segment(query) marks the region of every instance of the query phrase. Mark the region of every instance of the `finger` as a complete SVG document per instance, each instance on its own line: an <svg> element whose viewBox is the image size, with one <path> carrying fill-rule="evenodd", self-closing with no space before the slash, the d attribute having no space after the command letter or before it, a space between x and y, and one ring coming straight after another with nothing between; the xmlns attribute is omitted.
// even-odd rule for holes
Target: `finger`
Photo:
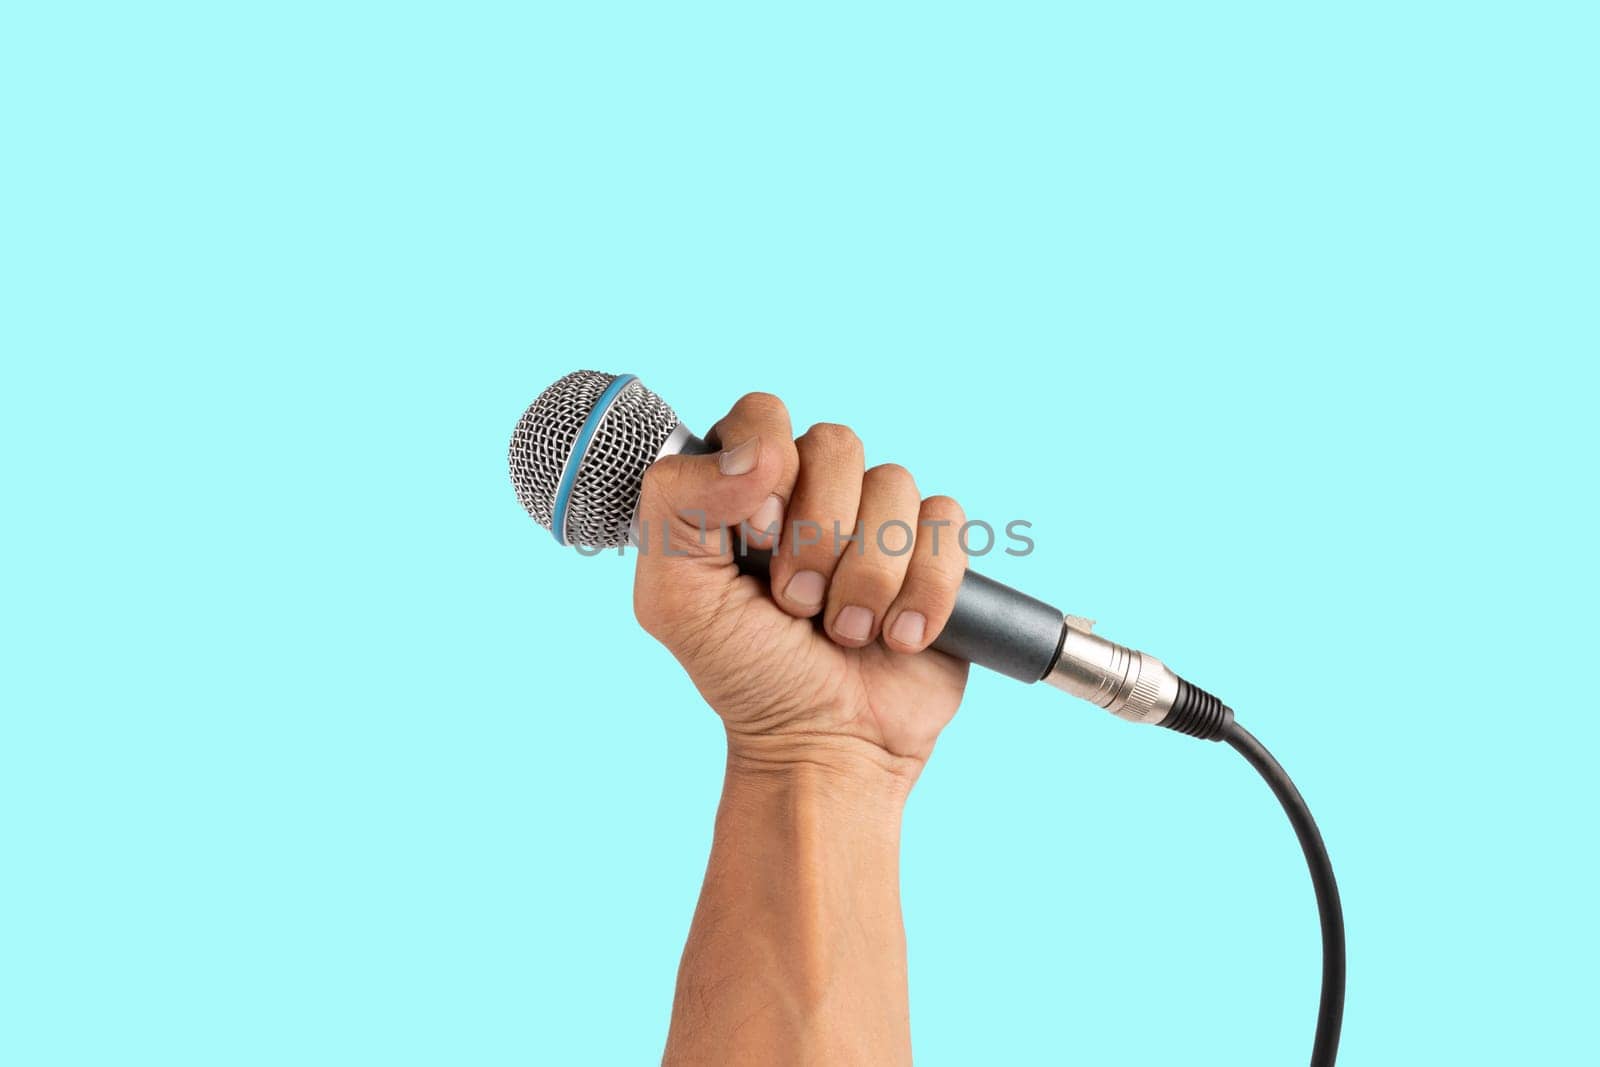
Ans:
<svg viewBox="0 0 1600 1067"><path fill-rule="evenodd" d="M855 527L863 477L864 454L861 442L848 427L827 423L815 425L795 442L800 470L787 511L781 548L773 555L769 570L774 599L786 612L807 619L821 611L843 542Z"/></svg>
<svg viewBox="0 0 1600 1067"><path fill-rule="evenodd" d="M884 644L897 652L919 653L935 639L949 620L966 567L967 557L960 543L959 532L965 521L964 512L957 502L947 496L934 496L922 501L917 522L917 538L900 591L883 619Z"/></svg>
<svg viewBox="0 0 1600 1067"><path fill-rule="evenodd" d="M899 592L914 548L920 497L913 478L905 468L889 464L871 468L864 475L857 524L857 540L841 555L829 589L825 629L837 643L851 647L860 647L877 638L883 617Z"/></svg>
<svg viewBox="0 0 1600 1067"><path fill-rule="evenodd" d="M759 548L775 548L779 538L788 502L793 494L799 463L786 406L776 396L764 393L751 393L742 398L725 417L712 427L707 440L718 448L756 437L773 440L780 462L780 473L769 494L752 513L740 520L739 531L749 546ZM776 435L782 433L782 443L777 443Z"/></svg>
<svg viewBox="0 0 1600 1067"><path fill-rule="evenodd" d="M787 412L780 401L766 394L752 394L740 400L718 427L720 451L712 454L666 456L649 467L644 476L637 518L636 538L639 548L635 586L635 613L642 625L659 636L676 615L692 613L715 601L737 577L733 563L733 530L756 513L792 476L797 463Z"/></svg>

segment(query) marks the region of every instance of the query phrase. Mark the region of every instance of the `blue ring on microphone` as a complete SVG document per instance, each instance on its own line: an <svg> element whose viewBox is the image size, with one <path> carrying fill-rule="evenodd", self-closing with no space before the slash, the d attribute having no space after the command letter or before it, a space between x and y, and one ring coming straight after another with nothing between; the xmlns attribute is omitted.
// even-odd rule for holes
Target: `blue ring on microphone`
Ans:
<svg viewBox="0 0 1600 1067"><path fill-rule="evenodd" d="M627 385L637 380L635 375L625 374L616 377L600 395L580 429L570 453L557 490L551 530L559 545L567 546L568 542L565 535L566 515L571 491L591 438L612 404Z"/></svg>

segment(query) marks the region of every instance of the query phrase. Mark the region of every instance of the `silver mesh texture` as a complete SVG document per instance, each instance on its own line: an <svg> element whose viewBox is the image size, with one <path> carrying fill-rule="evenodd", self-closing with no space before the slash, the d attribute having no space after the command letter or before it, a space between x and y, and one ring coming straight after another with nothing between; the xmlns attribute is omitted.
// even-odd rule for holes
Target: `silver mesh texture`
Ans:
<svg viewBox="0 0 1600 1067"><path fill-rule="evenodd" d="M519 502L541 526L551 529L558 485L568 456L586 418L601 394L616 376L600 372L580 370L564 376L545 390L523 414L512 435L509 453L510 477Z"/></svg>
<svg viewBox="0 0 1600 1067"><path fill-rule="evenodd" d="M566 511L565 533L567 543L592 548L618 547L627 543L646 467L654 460L679 420L669 405L640 383L633 380L616 396L595 430L579 463ZM510 477L520 503L538 523L548 529L552 528L558 486L581 428L601 395L617 376L594 371L576 371L556 381L524 412L513 433L509 450Z"/></svg>
<svg viewBox="0 0 1600 1067"><path fill-rule="evenodd" d="M636 380L626 386L610 407L597 428L580 463L569 502L566 520L567 543L594 548L617 547L628 543L631 524L637 510L645 469L654 461L678 420L671 407Z"/></svg>

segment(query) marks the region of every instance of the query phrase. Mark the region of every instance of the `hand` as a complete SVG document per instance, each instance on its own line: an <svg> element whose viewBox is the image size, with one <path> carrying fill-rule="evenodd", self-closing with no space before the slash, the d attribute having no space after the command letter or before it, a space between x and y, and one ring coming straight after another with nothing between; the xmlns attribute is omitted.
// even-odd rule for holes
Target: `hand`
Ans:
<svg viewBox="0 0 1600 1067"><path fill-rule="evenodd" d="M866 756L913 781L960 702L968 664L927 648L949 618L967 561L957 536L965 516L949 497L921 498L910 472L891 464L865 470L862 444L847 427L821 423L794 440L787 410L776 397L755 392L742 398L708 436L718 454L665 457L645 475L639 513L641 535L634 594L636 618L677 657L728 730L731 759L764 763ZM773 549L769 582L739 573L733 556L741 537L752 547Z"/></svg>

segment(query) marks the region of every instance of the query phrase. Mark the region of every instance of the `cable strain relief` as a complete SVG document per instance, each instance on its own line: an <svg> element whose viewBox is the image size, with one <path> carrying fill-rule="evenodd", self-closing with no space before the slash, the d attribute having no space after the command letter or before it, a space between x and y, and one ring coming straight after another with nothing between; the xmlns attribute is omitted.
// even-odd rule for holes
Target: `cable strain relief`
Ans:
<svg viewBox="0 0 1600 1067"><path fill-rule="evenodd" d="M1159 725L1196 738L1215 742L1223 739L1234 719L1234 712L1219 699L1200 688L1180 678L1178 695L1170 711Z"/></svg>

